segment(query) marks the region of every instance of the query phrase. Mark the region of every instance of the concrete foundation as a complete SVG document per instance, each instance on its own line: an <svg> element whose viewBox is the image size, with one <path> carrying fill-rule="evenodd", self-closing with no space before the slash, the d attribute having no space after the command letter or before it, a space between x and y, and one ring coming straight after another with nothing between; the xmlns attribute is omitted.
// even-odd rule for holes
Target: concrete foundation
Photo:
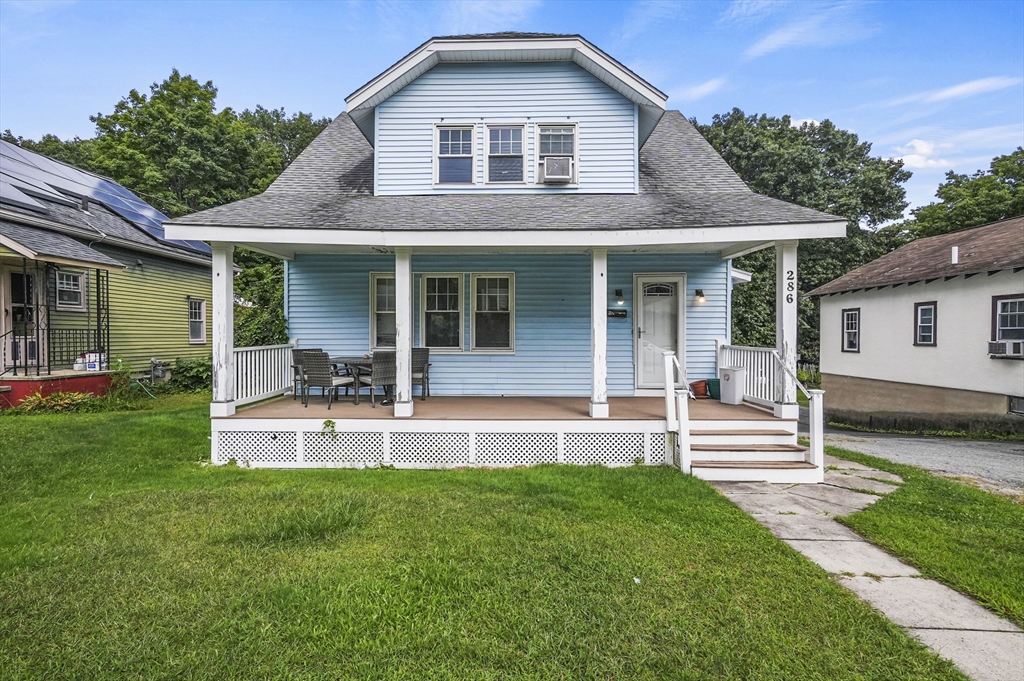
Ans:
<svg viewBox="0 0 1024 681"><path fill-rule="evenodd" d="M821 378L825 396L825 417L827 421L877 429L910 431L937 430L1003 433L1024 433L1024 416L1008 412L1009 398L1005 395L877 380L823 373Z"/></svg>

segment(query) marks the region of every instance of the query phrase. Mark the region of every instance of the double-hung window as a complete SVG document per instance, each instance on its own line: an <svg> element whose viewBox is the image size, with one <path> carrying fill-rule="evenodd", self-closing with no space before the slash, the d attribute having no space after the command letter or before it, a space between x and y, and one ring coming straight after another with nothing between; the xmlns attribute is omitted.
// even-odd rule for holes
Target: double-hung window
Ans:
<svg viewBox="0 0 1024 681"><path fill-rule="evenodd" d="M373 274L371 278L371 344L373 349L385 348L392 349L396 347L396 281L394 275L381 275Z"/></svg>
<svg viewBox="0 0 1024 681"><path fill-rule="evenodd" d="M488 274L472 274L472 349L487 351L514 351L514 276L510 274Z"/></svg>
<svg viewBox="0 0 1024 681"><path fill-rule="evenodd" d="M67 310L84 310L83 274L70 272L59 271L56 273L57 305L58 309Z"/></svg>
<svg viewBox="0 0 1024 681"><path fill-rule="evenodd" d="M439 184L469 184L473 182L473 155L472 128L438 128L437 169L437 180Z"/></svg>
<svg viewBox="0 0 1024 681"><path fill-rule="evenodd" d="M488 182L495 183L519 183L524 181L523 127L489 127L488 132Z"/></svg>
<svg viewBox="0 0 1024 681"><path fill-rule="evenodd" d="M842 349L843 352L859 352L860 338L860 308L842 310L842 322L843 326Z"/></svg>
<svg viewBox="0 0 1024 681"><path fill-rule="evenodd" d="M1024 297L999 296L994 298L993 321L993 341L1019 341L1024 340Z"/></svg>
<svg viewBox="0 0 1024 681"><path fill-rule="evenodd" d="M189 326L189 342L195 344L201 344L206 342L206 301L202 299L192 298L188 298Z"/></svg>
<svg viewBox="0 0 1024 681"><path fill-rule="evenodd" d="M558 178L567 176L572 180L575 174L576 127L571 126L539 126L539 164L546 174L547 163L543 160L548 157L555 157L563 160L553 160L551 167L558 171Z"/></svg>
<svg viewBox="0 0 1024 681"><path fill-rule="evenodd" d="M458 274L423 275L421 284L422 290L421 345L436 350L461 350L463 345L463 333L462 292L463 275Z"/></svg>
<svg viewBox="0 0 1024 681"><path fill-rule="evenodd" d="M937 303L933 301L925 303L915 303L915 338L914 345L923 346L934 346L937 344L936 333L936 323Z"/></svg>

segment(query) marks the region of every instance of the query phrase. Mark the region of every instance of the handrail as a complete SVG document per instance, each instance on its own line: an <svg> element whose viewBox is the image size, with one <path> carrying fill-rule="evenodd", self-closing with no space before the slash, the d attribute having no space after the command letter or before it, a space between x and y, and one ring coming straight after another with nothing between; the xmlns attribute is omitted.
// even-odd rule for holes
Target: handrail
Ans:
<svg viewBox="0 0 1024 681"><path fill-rule="evenodd" d="M673 351L663 351L664 364L667 435L672 433L674 442L666 441L666 463L675 464L674 451L678 447L679 455L678 465L683 473L691 474L691 458L689 417L687 400L683 395L695 398L686 380L685 372ZM677 390L674 379L676 371L678 371L684 387Z"/></svg>

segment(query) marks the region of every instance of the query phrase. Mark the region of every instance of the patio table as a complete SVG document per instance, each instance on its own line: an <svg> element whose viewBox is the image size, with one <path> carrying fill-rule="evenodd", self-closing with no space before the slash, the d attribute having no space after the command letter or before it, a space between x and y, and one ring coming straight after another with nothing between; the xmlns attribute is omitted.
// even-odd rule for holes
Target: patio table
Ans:
<svg viewBox="0 0 1024 681"><path fill-rule="evenodd" d="M332 365L344 365L352 369L354 374L363 373L370 373L372 370L372 358L361 356L337 356L329 358ZM385 386L385 401L390 401L392 392L393 386Z"/></svg>

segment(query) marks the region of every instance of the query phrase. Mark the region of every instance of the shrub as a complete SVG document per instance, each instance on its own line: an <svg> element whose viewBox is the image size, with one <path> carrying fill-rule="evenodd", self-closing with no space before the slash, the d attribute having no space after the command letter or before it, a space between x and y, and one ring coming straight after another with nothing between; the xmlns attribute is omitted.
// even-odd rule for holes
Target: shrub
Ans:
<svg viewBox="0 0 1024 681"><path fill-rule="evenodd" d="M175 392L193 392L208 391L212 389L212 356L206 356L198 358L177 358L171 373L171 377L167 383L169 390Z"/></svg>
<svg viewBox="0 0 1024 681"><path fill-rule="evenodd" d="M26 414L35 413L70 413L84 411L95 411L93 403L100 398L89 393L79 392L56 392L44 396L40 390L36 393L23 399L12 411Z"/></svg>

